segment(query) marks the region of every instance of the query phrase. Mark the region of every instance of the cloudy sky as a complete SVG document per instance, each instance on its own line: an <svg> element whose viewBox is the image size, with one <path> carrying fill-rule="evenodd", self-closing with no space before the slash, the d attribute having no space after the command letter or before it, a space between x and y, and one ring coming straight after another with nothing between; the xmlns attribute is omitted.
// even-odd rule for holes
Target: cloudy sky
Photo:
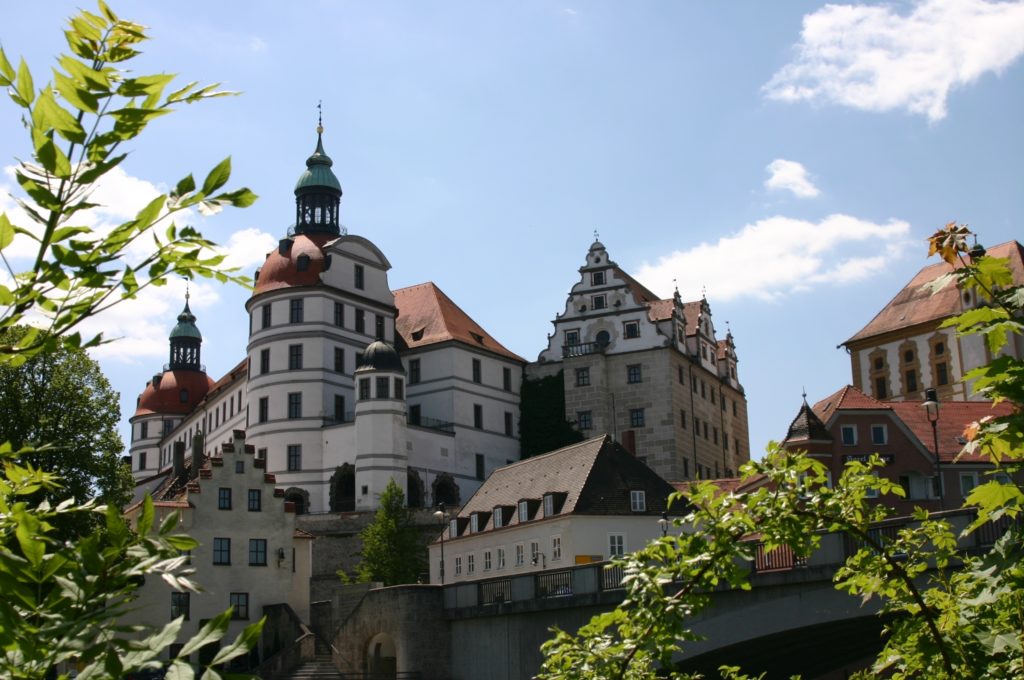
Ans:
<svg viewBox="0 0 1024 680"><path fill-rule="evenodd" d="M530 361L537 357L596 231L616 262L664 297L677 286L686 300L706 291L718 328L733 330L748 398L753 452L784 434L805 390L813 401L850 382L848 357L835 347L867 323L925 261L924 237L948 221L968 222L989 245L1020 237L1024 223L1024 65L1024 3L953 0L851 4L736 2L248 2L245 6L184 0L173 3L117 3L113 9L152 28L139 72L175 72L182 81L222 82L243 95L189 107L154 123L97 197L106 207L88 218L98 229L117 223L188 172L201 176L225 156L233 156L233 186L248 185L262 198L250 209L187 218L227 249L233 262L250 272L293 220L293 185L315 143L316 103L323 100L325 145L344 189L341 218L350 232L372 239L390 259L392 288L433 280L504 344ZM182 304L183 282L147 293L93 324L121 340L96 353L122 398L125 419L146 381L166 360L166 337ZM246 326L243 290L201 282L191 286L209 372L217 378L245 356ZM7 6L0 44L12 60L24 55L40 83L63 48L62 25L80 1ZM10 164L30 153L13 104L0 105L0 208L17 218Z"/></svg>

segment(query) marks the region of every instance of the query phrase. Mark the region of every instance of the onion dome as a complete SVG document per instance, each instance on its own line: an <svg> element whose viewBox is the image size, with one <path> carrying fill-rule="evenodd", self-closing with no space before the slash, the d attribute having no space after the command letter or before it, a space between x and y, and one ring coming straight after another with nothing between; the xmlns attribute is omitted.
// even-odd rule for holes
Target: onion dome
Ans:
<svg viewBox="0 0 1024 680"><path fill-rule="evenodd" d="M340 235L339 211L342 192L341 185L331 168L333 161L324 151L322 140L323 126L317 126L318 138L316 149L306 162L307 169L301 174L295 186L296 208L295 233L326 233Z"/></svg>
<svg viewBox="0 0 1024 680"><path fill-rule="evenodd" d="M322 233L298 234L281 240L277 249L268 254L264 264L257 272L254 295L277 289L304 286L319 285L321 274L329 268L330 261L323 251L323 246L336 239L336 235Z"/></svg>
<svg viewBox="0 0 1024 680"><path fill-rule="evenodd" d="M364 351L359 365L356 369L356 373L372 371L391 371L404 373L404 367L398 353L394 347L385 341L377 340L368 345Z"/></svg>

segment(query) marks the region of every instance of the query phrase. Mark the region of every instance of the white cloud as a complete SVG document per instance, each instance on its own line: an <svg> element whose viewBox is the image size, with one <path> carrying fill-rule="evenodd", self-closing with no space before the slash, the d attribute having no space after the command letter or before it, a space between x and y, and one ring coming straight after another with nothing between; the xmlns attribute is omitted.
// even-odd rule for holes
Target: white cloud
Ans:
<svg viewBox="0 0 1024 680"><path fill-rule="evenodd" d="M264 51L268 48L268 44L264 40L258 36L252 36L249 40L249 49L253 52L260 52Z"/></svg>
<svg viewBox="0 0 1024 680"><path fill-rule="evenodd" d="M811 182L805 167L799 162L782 159L774 159L765 169L771 174L764 184L770 190L784 190L792 192L797 198L811 198L819 195L821 191Z"/></svg>
<svg viewBox="0 0 1024 680"><path fill-rule="evenodd" d="M866 279L900 256L908 245L909 223L893 219L883 223L876 223L837 213L815 222L780 216L770 217L745 226L735 235L719 239L716 243L703 243L689 250L675 252L658 260L655 264L643 263L636 278L664 296L672 291L674 279L685 299L694 299L703 286L715 300L728 300L747 297L763 300L775 300L792 293L806 291L820 285L846 285Z"/></svg>
<svg viewBox="0 0 1024 680"><path fill-rule="evenodd" d="M243 274L252 275L247 270L260 265L265 261L266 255L277 247L278 239L272 235L255 228L246 228L231 234L226 244L221 247L221 251L226 253L225 266L239 268Z"/></svg>
<svg viewBox="0 0 1024 680"><path fill-rule="evenodd" d="M826 101L870 111L901 109L927 116L932 122L946 117L946 102L951 90L972 83L988 72L999 73L1024 54L1024 2L990 2L983 0L926 0L919 3L904 17L889 5L836 5L830 4L804 17L797 58L777 71L763 89L769 98L785 101Z"/></svg>

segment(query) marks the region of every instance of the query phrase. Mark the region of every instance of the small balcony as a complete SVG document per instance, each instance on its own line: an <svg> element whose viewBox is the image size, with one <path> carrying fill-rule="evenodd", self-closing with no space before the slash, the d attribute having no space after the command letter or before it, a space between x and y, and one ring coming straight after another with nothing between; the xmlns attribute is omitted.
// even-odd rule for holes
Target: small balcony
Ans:
<svg viewBox="0 0 1024 680"><path fill-rule="evenodd" d="M568 358L584 356L594 354L602 354L607 350L608 342L586 342L573 345L562 345L563 358Z"/></svg>

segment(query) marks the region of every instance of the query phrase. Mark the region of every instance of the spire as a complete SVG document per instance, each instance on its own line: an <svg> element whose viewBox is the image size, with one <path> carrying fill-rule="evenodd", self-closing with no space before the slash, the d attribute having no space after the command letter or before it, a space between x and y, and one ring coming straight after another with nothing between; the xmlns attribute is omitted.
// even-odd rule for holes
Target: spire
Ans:
<svg viewBox="0 0 1024 680"><path fill-rule="evenodd" d="M323 142L322 105L318 103L318 111L317 142L315 150L306 160L307 169L301 174L295 186L296 206L295 233L319 233L340 234L339 210L342 191L340 183L331 169L333 162L324 149Z"/></svg>
<svg viewBox="0 0 1024 680"><path fill-rule="evenodd" d="M202 341L201 333L195 323L196 319L189 306L190 293L186 292L184 309L177 317L177 324L169 335L170 347L170 355L169 370L176 370L180 369L202 371L200 360L200 348Z"/></svg>

